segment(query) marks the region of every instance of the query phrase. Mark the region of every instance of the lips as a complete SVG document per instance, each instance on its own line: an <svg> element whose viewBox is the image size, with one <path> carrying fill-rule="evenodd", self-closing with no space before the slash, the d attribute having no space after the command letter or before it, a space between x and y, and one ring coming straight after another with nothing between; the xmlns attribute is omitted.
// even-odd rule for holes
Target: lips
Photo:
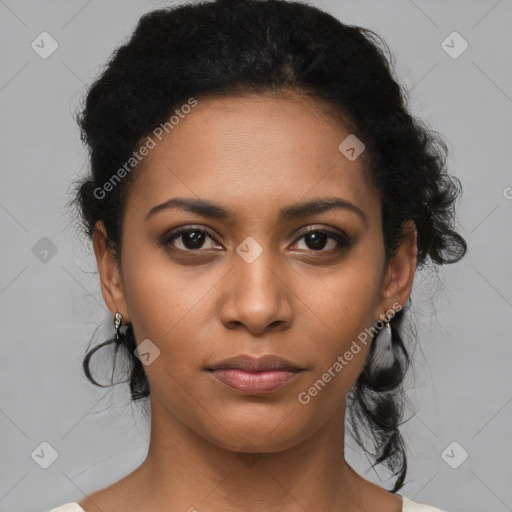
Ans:
<svg viewBox="0 0 512 512"><path fill-rule="evenodd" d="M206 368L207 371L226 369L237 369L253 373L258 372L278 370L284 370L294 372L302 371L302 368L286 359L275 355L267 355L258 358L246 355L240 355L214 363L210 368Z"/></svg>
<svg viewBox="0 0 512 512"><path fill-rule="evenodd" d="M276 391L295 379L304 369L286 359L273 355L269 355L258 358L245 355L242 355L220 361L205 369L211 373L216 379L229 387L245 394L262 394Z"/></svg>

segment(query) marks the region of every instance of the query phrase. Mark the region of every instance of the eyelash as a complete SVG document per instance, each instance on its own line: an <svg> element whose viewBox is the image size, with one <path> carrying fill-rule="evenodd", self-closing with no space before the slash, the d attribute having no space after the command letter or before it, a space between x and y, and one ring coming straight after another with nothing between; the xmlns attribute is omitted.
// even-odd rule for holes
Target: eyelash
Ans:
<svg viewBox="0 0 512 512"><path fill-rule="evenodd" d="M353 241L349 236L324 228L311 228L301 233L299 237L295 240L294 244L296 243L310 233L319 233L324 234L336 241L337 247L332 250L319 250L309 249L309 253L315 253L319 254L324 253L338 252L353 245ZM172 231L164 235L159 244L164 247L169 247L175 239L179 238L182 234L191 232L202 233L208 235L216 243L220 245L216 239L214 234L208 229L191 226L183 226ZM181 249L174 247L171 248L182 252L196 253L201 252L201 249Z"/></svg>

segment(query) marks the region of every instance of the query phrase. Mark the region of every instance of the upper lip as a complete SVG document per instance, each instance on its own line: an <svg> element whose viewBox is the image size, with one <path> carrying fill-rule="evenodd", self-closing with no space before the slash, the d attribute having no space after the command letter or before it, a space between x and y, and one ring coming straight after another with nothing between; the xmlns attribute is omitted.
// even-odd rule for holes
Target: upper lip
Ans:
<svg viewBox="0 0 512 512"><path fill-rule="evenodd" d="M255 357L247 355L239 355L237 356L221 360L205 369L210 371L222 369L240 369L249 372L257 372L277 370L285 370L297 372L303 370L303 369L284 358L274 355L267 355L260 357Z"/></svg>

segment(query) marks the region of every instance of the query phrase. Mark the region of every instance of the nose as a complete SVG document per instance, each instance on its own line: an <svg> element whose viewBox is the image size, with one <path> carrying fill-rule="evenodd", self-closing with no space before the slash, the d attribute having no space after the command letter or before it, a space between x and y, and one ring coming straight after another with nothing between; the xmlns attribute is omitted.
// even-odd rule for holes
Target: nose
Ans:
<svg viewBox="0 0 512 512"><path fill-rule="evenodd" d="M258 335L270 330L277 331L287 329L291 324L293 313L291 300L293 295L283 270L272 255L270 250L264 250L253 262L247 261L238 255L234 256L234 268L229 272L227 281L223 287L223 292L219 314L221 322L229 329L245 328L253 334Z"/></svg>

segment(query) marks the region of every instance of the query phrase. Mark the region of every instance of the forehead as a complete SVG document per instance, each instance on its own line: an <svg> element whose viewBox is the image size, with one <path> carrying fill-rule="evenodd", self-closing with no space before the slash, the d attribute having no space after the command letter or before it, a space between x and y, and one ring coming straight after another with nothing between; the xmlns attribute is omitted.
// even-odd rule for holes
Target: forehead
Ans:
<svg viewBox="0 0 512 512"><path fill-rule="evenodd" d="M246 217L280 210L283 205L317 197L336 196L368 209L379 208L376 192L367 180L362 156L351 161L340 151L339 145L351 134L325 112L325 104L293 94L285 96L256 95L201 99L188 114L175 117L175 124L158 139L152 135L155 145L141 162L127 198L127 211L133 207L146 212L156 204L164 202L174 196L206 199L220 203Z"/></svg>

